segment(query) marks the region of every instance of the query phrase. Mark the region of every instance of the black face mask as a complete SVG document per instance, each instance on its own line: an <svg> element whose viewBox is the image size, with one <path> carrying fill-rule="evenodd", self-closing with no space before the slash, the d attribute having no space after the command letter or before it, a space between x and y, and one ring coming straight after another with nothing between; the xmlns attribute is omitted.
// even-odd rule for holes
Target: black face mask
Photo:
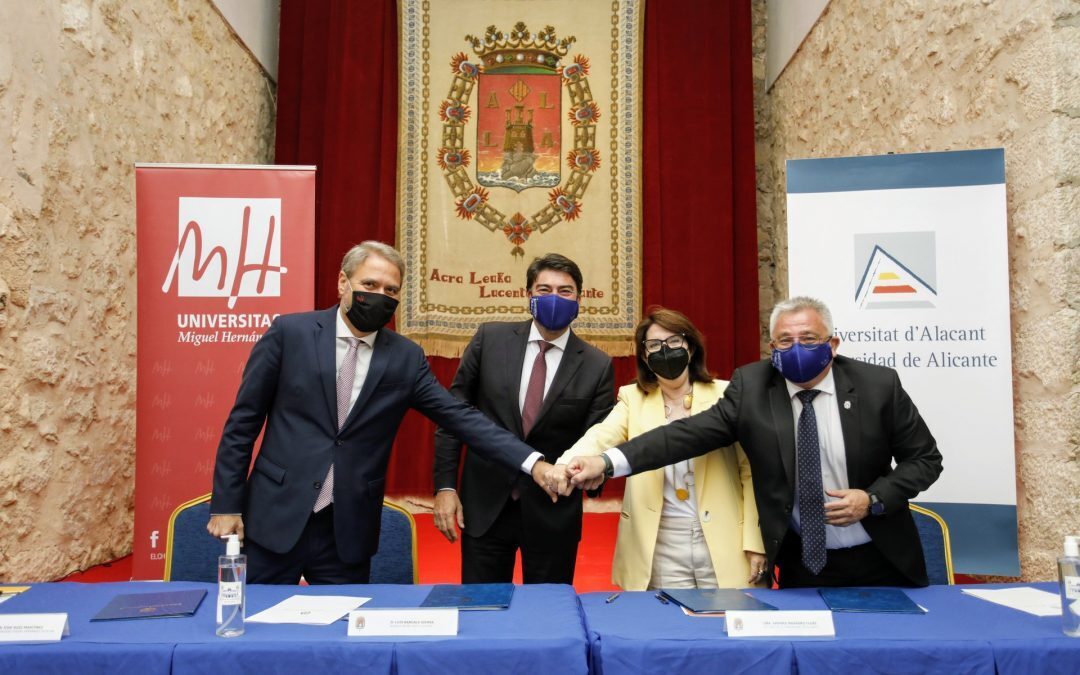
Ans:
<svg viewBox="0 0 1080 675"><path fill-rule="evenodd" d="M658 376L669 380L673 380L679 377L687 366L690 358L689 352L683 347L672 349L666 345L662 345L661 350L647 355L647 362L651 370Z"/></svg>
<svg viewBox="0 0 1080 675"><path fill-rule="evenodd" d="M346 314L347 319L358 330L365 333L376 331L386 325L392 319L399 301L384 294L353 290L352 303Z"/></svg>

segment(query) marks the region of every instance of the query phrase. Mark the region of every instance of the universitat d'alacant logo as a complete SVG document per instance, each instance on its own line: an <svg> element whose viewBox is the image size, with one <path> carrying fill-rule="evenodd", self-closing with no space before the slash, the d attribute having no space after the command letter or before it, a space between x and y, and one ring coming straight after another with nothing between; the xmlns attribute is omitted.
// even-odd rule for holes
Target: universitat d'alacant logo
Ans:
<svg viewBox="0 0 1080 675"><path fill-rule="evenodd" d="M859 309L931 308L937 306L935 232L895 232L891 233L860 234L854 236L855 282L856 286L855 303Z"/></svg>

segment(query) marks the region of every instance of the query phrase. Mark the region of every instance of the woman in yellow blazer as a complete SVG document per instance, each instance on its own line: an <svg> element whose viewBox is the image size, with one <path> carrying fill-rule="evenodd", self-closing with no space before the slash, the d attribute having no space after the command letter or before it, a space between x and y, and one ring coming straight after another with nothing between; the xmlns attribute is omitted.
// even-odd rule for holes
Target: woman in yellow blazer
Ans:
<svg viewBox="0 0 1080 675"><path fill-rule="evenodd" d="M625 589L743 587L759 584L764 579L765 561L748 460L738 445L716 449L691 460L627 478L613 563L612 582ZM636 328L637 382L620 388L617 404L605 420L592 427L583 438L561 456L557 463L566 465L574 456L595 455L653 428L709 408L720 398L728 382L713 379L706 367L704 338L685 315L672 310L654 307Z"/></svg>

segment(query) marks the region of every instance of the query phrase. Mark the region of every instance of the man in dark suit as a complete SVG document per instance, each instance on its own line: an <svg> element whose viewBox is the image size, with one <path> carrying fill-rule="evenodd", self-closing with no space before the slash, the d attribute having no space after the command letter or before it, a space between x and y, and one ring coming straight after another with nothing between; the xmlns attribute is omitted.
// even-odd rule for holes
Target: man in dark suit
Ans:
<svg viewBox="0 0 1080 675"><path fill-rule="evenodd" d="M393 440L405 412L412 407L466 439L479 452L508 471L543 471L542 456L468 405L453 397L434 379L420 346L384 327L394 315L404 273L404 262L395 249L378 242L363 242L345 254L338 280L339 304L327 310L279 316L252 349L233 408L228 417L217 452L208 531L216 537L235 532L244 537L251 583L297 583L302 574L309 583L367 583L371 558L377 550L386 471ZM255 441L261 430L265 434L249 477L248 471Z"/></svg>
<svg viewBox="0 0 1080 675"><path fill-rule="evenodd" d="M833 334L831 314L823 302L800 296L777 304L770 321L772 359L737 368L723 398L709 410L642 435L598 457L573 459L567 469L572 484L593 485L605 475L625 475L655 468L739 441L749 457L767 559L778 566L780 586L928 585L921 544L907 502L934 482L942 470L942 459L934 439L893 370L834 355L841 341ZM561 478L557 466L550 471L549 482Z"/></svg>
<svg viewBox="0 0 1080 675"><path fill-rule="evenodd" d="M482 325L464 352L450 392L477 407L495 422L554 460L596 423L602 420L614 405L614 375L610 357L577 337L568 327L577 314L583 276L575 263L562 255L549 254L532 262L525 275L533 320L514 323L490 323ZM572 583L581 528L582 504L580 497L551 502L540 488L523 480L469 447L461 479L461 497L455 492L462 443L450 428L436 431L435 485L436 489L435 524L451 542L457 539L456 525L462 527L462 579L464 583L491 583L512 581L516 550L521 549L524 583Z"/></svg>

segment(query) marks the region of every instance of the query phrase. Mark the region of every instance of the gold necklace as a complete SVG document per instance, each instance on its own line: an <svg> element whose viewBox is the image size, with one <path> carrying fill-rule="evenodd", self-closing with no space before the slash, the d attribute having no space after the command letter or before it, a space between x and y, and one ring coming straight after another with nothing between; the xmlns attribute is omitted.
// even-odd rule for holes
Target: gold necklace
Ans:
<svg viewBox="0 0 1080 675"><path fill-rule="evenodd" d="M692 385L689 391L683 395L682 404L683 409L690 410L692 406L693 398L693 388ZM673 411L673 402L661 391L664 402L665 417L670 417Z"/></svg>

